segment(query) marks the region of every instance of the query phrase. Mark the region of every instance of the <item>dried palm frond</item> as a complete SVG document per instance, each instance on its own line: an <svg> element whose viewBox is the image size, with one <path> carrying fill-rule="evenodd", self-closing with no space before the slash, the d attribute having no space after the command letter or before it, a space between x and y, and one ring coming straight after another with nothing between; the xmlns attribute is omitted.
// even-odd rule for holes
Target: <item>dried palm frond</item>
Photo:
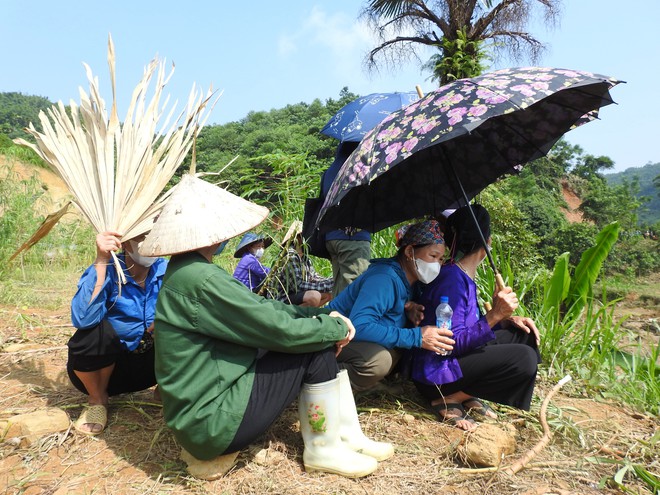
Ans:
<svg viewBox="0 0 660 495"><path fill-rule="evenodd" d="M65 205L56 212L48 215L37 230L28 241L27 241L16 250L8 260L9 263L22 252L27 250L48 234L57 222L66 214L71 203L69 200Z"/></svg>
<svg viewBox="0 0 660 495"><path fill-rule="evenodd" d="M108 117L106 104L100 94L98 78L94 76L89 66L84 64L89 85L89 94L80 88L80 106L71 100L69 113L61 101L39 116L44 132L38 132L31 123L27 130L36 140L36 146L18 138L15 143L30 147L51 166L63 180L74 197L74 202L97 232L112 231L121 233L124 239L130 239L149 231L166 198L162 193L177 169L185 158L216 100L209 105L214 93L210 90L204 95L193 86L185 109L175 116L176 104L166 111L170 96L163 98L163 90L174 72L174 67L166 75L165 64L156 57L145 69L143 76L133 92L125 120L121 125L117 115L114 44L109 36L108 45L108 61L112 90L112 106ZM147 95L155 75L155 86L150 101Z"/></svg>

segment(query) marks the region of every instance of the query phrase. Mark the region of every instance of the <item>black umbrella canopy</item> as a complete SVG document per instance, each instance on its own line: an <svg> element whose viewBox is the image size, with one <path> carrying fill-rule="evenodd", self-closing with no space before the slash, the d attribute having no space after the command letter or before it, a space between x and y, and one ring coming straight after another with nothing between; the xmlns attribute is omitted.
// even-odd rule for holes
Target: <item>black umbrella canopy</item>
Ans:
<svg viewBox="0 0 660 495"><path fill-rule="evenodd" d="M330 188L317 223L322 230L341 227L355 227L375 232L400 222L429 215L438 216L445 210L465 204L487 186L505 175L517 173L525 163L544 156L561 137L571 129L596 118L598 109L613 102L608 90L620 81L604 76L560 69L528 68L524 69L507 69L475 78L460 80L442 87L402 110L392 114L368 134L342 167Z"/></svg>

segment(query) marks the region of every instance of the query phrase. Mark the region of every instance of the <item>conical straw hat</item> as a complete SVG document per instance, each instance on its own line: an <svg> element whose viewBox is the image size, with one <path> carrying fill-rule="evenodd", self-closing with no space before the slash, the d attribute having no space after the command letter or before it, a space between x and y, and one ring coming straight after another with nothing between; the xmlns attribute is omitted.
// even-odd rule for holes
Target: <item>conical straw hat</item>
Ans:
<svg viewBox="0 0 660 495"><path fill-rule="evenodd" d="M291 224L287 232L281 242L283 246L293 237L302 233L302 225L303 227L302 221L298 220L294 220Z"/></svg>
<svg viewBox="0 0 660 495"><path fill-rule="evenodd" d="M164 206L162 211L149 234L139 248L140 255L149 256L162 256L191 251L218 243L241 234L261 223L269 213L268 209L245 200L219 187L204 181L189 174L185 174Z"/></svg>

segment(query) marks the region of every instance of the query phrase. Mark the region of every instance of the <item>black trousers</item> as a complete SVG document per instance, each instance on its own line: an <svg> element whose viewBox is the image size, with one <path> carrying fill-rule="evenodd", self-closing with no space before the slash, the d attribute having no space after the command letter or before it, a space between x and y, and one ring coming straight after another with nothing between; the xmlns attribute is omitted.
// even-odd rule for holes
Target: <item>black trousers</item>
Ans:
<svg viewBox="0 0 660 495"><path fill-rule="evenodd" d="M304 383L315 384L335 379L339 370L336 362L334 346L316 353L293 354L274 352L267 352L257 361L253 386L245 414L234 438L225 451L227 453L238 451L252 443L268 429L271 425L281 414L297 397Z"/></svg>
<svg viewBox="0 0 660 495"><path fill-rule="evenodd" d="M141 353L128 351L121 343L115 331L110 323L103 321L97 326L85 329L78 329L68 342L68 352L67 373L73 385L81 392L88 395L88 392L82 382L77 376L74 371L86 372L97 371L113 364L115 365L109 382L107 391L110 396L143 390L155 385L156 381L154 365L155 353L153 347Z"/></svg>
<svg viewBox="0 0 660 495"><path fill-rule="evenodd" d="M515 407L529 411L537 372L537 367L541 360L534 336L517 329L503 329L495 331L496 339L473 351L457 358L463 377L456 381L438 386L415 382L419 392L431 401L461 391L472 396Z"/></svg>

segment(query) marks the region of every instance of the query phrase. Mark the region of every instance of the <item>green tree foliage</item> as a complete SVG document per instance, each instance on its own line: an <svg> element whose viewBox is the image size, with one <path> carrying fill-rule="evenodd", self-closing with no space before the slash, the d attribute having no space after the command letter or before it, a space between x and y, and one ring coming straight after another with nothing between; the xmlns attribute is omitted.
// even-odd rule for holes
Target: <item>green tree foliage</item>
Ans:
<svg viewBox="0 0 660 495"><path fill-rule="evenodd" d="M256 177L267 178L274 163L285 163L296 164L300 163L300 157L304 157L304 169L315 176L314 181L318 187L321 171L328 167L332 161L338 144L336 140L322 136L319 132L327 122L341 107L359 96L343 87L338 99L329 99L324 103L316 99L310 104L303 102L268 111L251 112L242 120L222 125L215 125L204 128L200 134L197 145L198 171L217 171L235 157L239 158L221 175L227 182L228 188L235 193L248 192L252 198L259 198L258 185L253 182Z"/></svg>
<svg viewBox="0 0 660 495"><path fill-rule="evenodd" d="M618 186L608 186L605 180L596 177L589 182L588 189L579 208L583 213L585 218L592 221L598 226L602 227L614 219L618 221L624 230L630 232L638 230L636 212L646 199L635 196L639 191L639 183L635 178L632 183L625 182Z"/></svg>
<svg viewBox="0 0 660 495"><path fill-rule="evenodd" d="M316 194L318 187L318 178L326 167L319 165L312 165L304 154L293 155L276 152L271 154L254 157L248 161L254 166L241 181L241 195L255 202L268 205L271 209L273 214L285 221L296 220L302 220L305 199Z"/></svg>
<svg viewBox="0 0 660 495"><path fill-rule="evenodd" d="M432 74L431 79L437 81L442 85L443 81L450 82L459 79L479 76L486 68L485 61L489 58L483 47L484 42L476 40L468 40L465 28L458 30L456 39L443 38L441 45L441 53L432 55L428 62L423 65L422 69L429 70Z"/></svg>
<svg viewBox="0 0 660 495"><path fill-rule="evenodd" d="M640 226L644 229L652 227L654 231L660 231L660 225L656 226L653 224L660 224L660 167L660 163L648 163L642 167L630 168L622 172L606 174L605 177L609 185L614 186L619 185L626 181L630 182L637 178L639 183L639 192L635 194L638 197L645 197L650 200L644 203L637 211Z"/></svg>
<svg viewBox="0 0 660 495"><path fill-rule="evenodd" d="M572 268L579 263L578 255L593 245L597 231L614 220L621 225L621 235L603 266L606 272L620 272L633 275L660 269L660 258L657 241L643 239L635 223L637 208L642 202L637 194L643 183L632 178L613 186L602 172L612 165L610 158L589 156L579 147L560 140L545 157L526 164L518 175L507 178L487 188L477 199L491 211L498 254L518 273L537 267L551 270L559 254L570 252L567 260ZM271 208L273 222L264 224L264 228L272 234L292 220L302 218L305 197L317 196L321 173L331 164L336 151L337 141L320 134L321 127L344 105L358 96L344 87L337 99L288 105L283 108L251 113L239 121L203 128L197 143L197 167L199 171L217 172L238 155L237 160L220 173L220 182L232 191ZM571 188L583 201L582 209L586 222L573 224L566 221L565 212L567 207L562 194L563 187ZM375 256L390 256L393 252L393 229L388 229L373 237L372 247ZM15 153L30 151L14 145L8 136L0 134L0 153L24 160ZM645 182L652 183L655 173Z"/></svg>
<svg viewBox="0 0 660 495"><path fill-rule="evenodd" d="M497 239L500 252L498 256L508 259L514 270L526 270L540 262L537 246L539 237L527 227L522 213L511 199L502 192L501 188L497 185L486 189L477 199L489 212L491 216L491 231Z"/></svg>
<svg viewBox="0 0 660 495"><path fill-rule="evenodd" d="M478 74L486 57L486 53L506 54L515 61L526 57L533 62L537 61L544 45L525 30L535 11L541 11L548 25L553 25L558 16L559 0L503 0L499 1L431 0L369 0L361 13L379 38L380 44L369 53L367 63L373 69L381 62L392 68L413 58L421 61L419 48L430 47L440 53L433 56L426 66L433 69L433 78L445 85L452 78L468 77Z"/></svg>
<svg viewBox="0 0 660 495"><path fill-rule="evenodd" d="M4 134L13 139L19 137L26 139L31 137L22 130L31 123L40 131L41 127L38 116L40 111L44 111L52 106L52 103L46 98L39 96L26 95L16 92L2 92L0 95L0 133Z"/></svg>
<svg viewBox="0 0 660 495"><path fill-rule="evenodd" d="M581 162L574 167L572 172L577 176L587 179L591 179L597 177L603 178L603 171L614 168L614 163L612 159L606 156L601 156L597 157L592 155L586 155L582 158Z"/></svg>

